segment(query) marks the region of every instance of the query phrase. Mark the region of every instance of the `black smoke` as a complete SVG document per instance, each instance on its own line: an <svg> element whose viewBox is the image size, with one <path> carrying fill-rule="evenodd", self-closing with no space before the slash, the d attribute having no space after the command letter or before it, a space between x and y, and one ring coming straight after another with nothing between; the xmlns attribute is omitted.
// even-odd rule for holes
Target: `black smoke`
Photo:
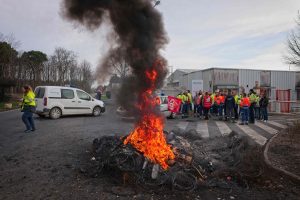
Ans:
<svg viewBox="0 0 300 200"><path fill-rule="evenodd" d="M160 54L158 50L162 49L167 42L167 38L162 21L161 15L153 6L153 0L64 0L62 8L63 14L67 19L80 23L92 30L99 28L104 21L110 21L116 36L114 43L116 43L117 47L112 48L102 63L100 71L104 72L108 71L107 66L105 60L109 59L118 48L122 50L123 59L127 62L132 69L132 74L124 81L118 94L119 103L125 108L136 113L139 109L135 109L135 105L141 100L139 95L151 86L146 77L145 72L154 68L158 73L158 77L155 83L156 88L162 87L165 78L167 74L166 61ZM153 64L159 59L164 64L158 65Z"/></svg>

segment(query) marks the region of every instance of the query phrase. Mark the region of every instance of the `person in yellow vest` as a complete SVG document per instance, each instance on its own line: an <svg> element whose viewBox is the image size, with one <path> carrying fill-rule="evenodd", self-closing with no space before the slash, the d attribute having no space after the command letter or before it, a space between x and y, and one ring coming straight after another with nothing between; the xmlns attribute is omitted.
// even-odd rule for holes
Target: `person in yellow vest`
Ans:
<svg viewBox="0 0 300 200"><path fill-rule="evenodd" d="M255 104L254 112L255 110L255 118L258 120L260 120L261 116L260 118L261 114L260 107L259 101L260 103L260 97L257 93L256 95Z"/></svg>
<svg viewBox="0 0 300 200"><path fill-rule="evenodd" d="M23 96L22 101L21 112L23 112L22 119L26 127L25 133L29 133L30 131L34 131L36 130L33 117L33 112L34 114L36 106L35 99L35 95L30 86L27 85L23 87Z"/></svg>
<svg viewBox="0 0 300 200"><path fill-rule="evenodd" d="M249 112L249 122L251 123L255 123L255 113L254 109L256 104L256 100L257 100L256 94L253 89L250 89L249 94L250 103Z"/></svg>
<svg viewBox="0 0 300 200"><path fill-rule="evenodd" d="M187 92L184 92L182 95L183 106L182 113L182 118L186 117L188 112L188 102L189 98L188 97Z"/></svg>
<svg viewBox="0 0 300 200"><path fill-rule="evenodd" d="M182 92L180 92L176 97L181 100L180 111L180 113L182 113L183 107L183 102L184 104L182 96Z"/></svg>
<svg viewBox="0 0 300 200"><path fill-rule="evenodd" d="M235 106L234 110L235 114L235 118L237 121L240 115L241 109L239 109L239 107L242 97L242 95L237 93L237 92L236 90L234 96L235 102Z"/></svg>
<svg viewBox="0 0 300 200"><path fill-rule="evenodd" d="M188 100L187 105L188 103L187 107L188 105L188 113L190 113L189 115L191 115L191 112L193 109L193 105L192 107L193 103L193 98L191 93L190 90L187 90L187 94Z"/></svg>

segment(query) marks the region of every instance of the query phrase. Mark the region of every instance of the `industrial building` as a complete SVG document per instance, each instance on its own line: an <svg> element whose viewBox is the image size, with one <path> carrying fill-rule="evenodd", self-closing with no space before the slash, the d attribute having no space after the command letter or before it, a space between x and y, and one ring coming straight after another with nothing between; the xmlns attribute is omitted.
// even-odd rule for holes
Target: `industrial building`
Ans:
<svg viewBox="0 0 300 200"><path fill-rule="evenodd" d="M193 92L193 96L198 91L214 91L218 89L225 91L229 90L244 91L248 93L250 89L254 89L258 92L262 90L266 91L271 100L274 105L269 109L276 111L282 111L287 112L297 108L297 100L300 100L300 72L292 71L259 70L249 69L221 68L208 68L210 69L198 70L187 70L179 69L173 72L167 79L167 87L177 88L175 90L185 90L187 89Z"/></svg>

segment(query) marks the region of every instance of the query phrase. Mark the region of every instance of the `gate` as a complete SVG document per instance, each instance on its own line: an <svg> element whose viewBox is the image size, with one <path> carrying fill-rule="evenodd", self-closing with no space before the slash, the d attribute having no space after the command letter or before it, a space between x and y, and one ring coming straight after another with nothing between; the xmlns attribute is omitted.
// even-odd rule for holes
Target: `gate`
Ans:
<svg viewBox="0 0 300 200"><path fill-rule="evenodd" d="M279 103L280 107L280 112L285 113L289 113L290 111L290 107L291 101L290 103L291 95L291 90L289 89L287 90L276 90L276 101Z"/></svg>

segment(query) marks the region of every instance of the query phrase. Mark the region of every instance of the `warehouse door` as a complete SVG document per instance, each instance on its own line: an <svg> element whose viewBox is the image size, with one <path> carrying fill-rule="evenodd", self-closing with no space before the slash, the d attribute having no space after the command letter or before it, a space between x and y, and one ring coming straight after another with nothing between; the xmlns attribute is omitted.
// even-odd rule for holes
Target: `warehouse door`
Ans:
<svg viewBox="0 0 300 200"><path fill-rule="evenodd" d="M290 111L290 90L276 90L276 100L279 102L280 106L280 112L287 113L291 112Z"/></svg>

